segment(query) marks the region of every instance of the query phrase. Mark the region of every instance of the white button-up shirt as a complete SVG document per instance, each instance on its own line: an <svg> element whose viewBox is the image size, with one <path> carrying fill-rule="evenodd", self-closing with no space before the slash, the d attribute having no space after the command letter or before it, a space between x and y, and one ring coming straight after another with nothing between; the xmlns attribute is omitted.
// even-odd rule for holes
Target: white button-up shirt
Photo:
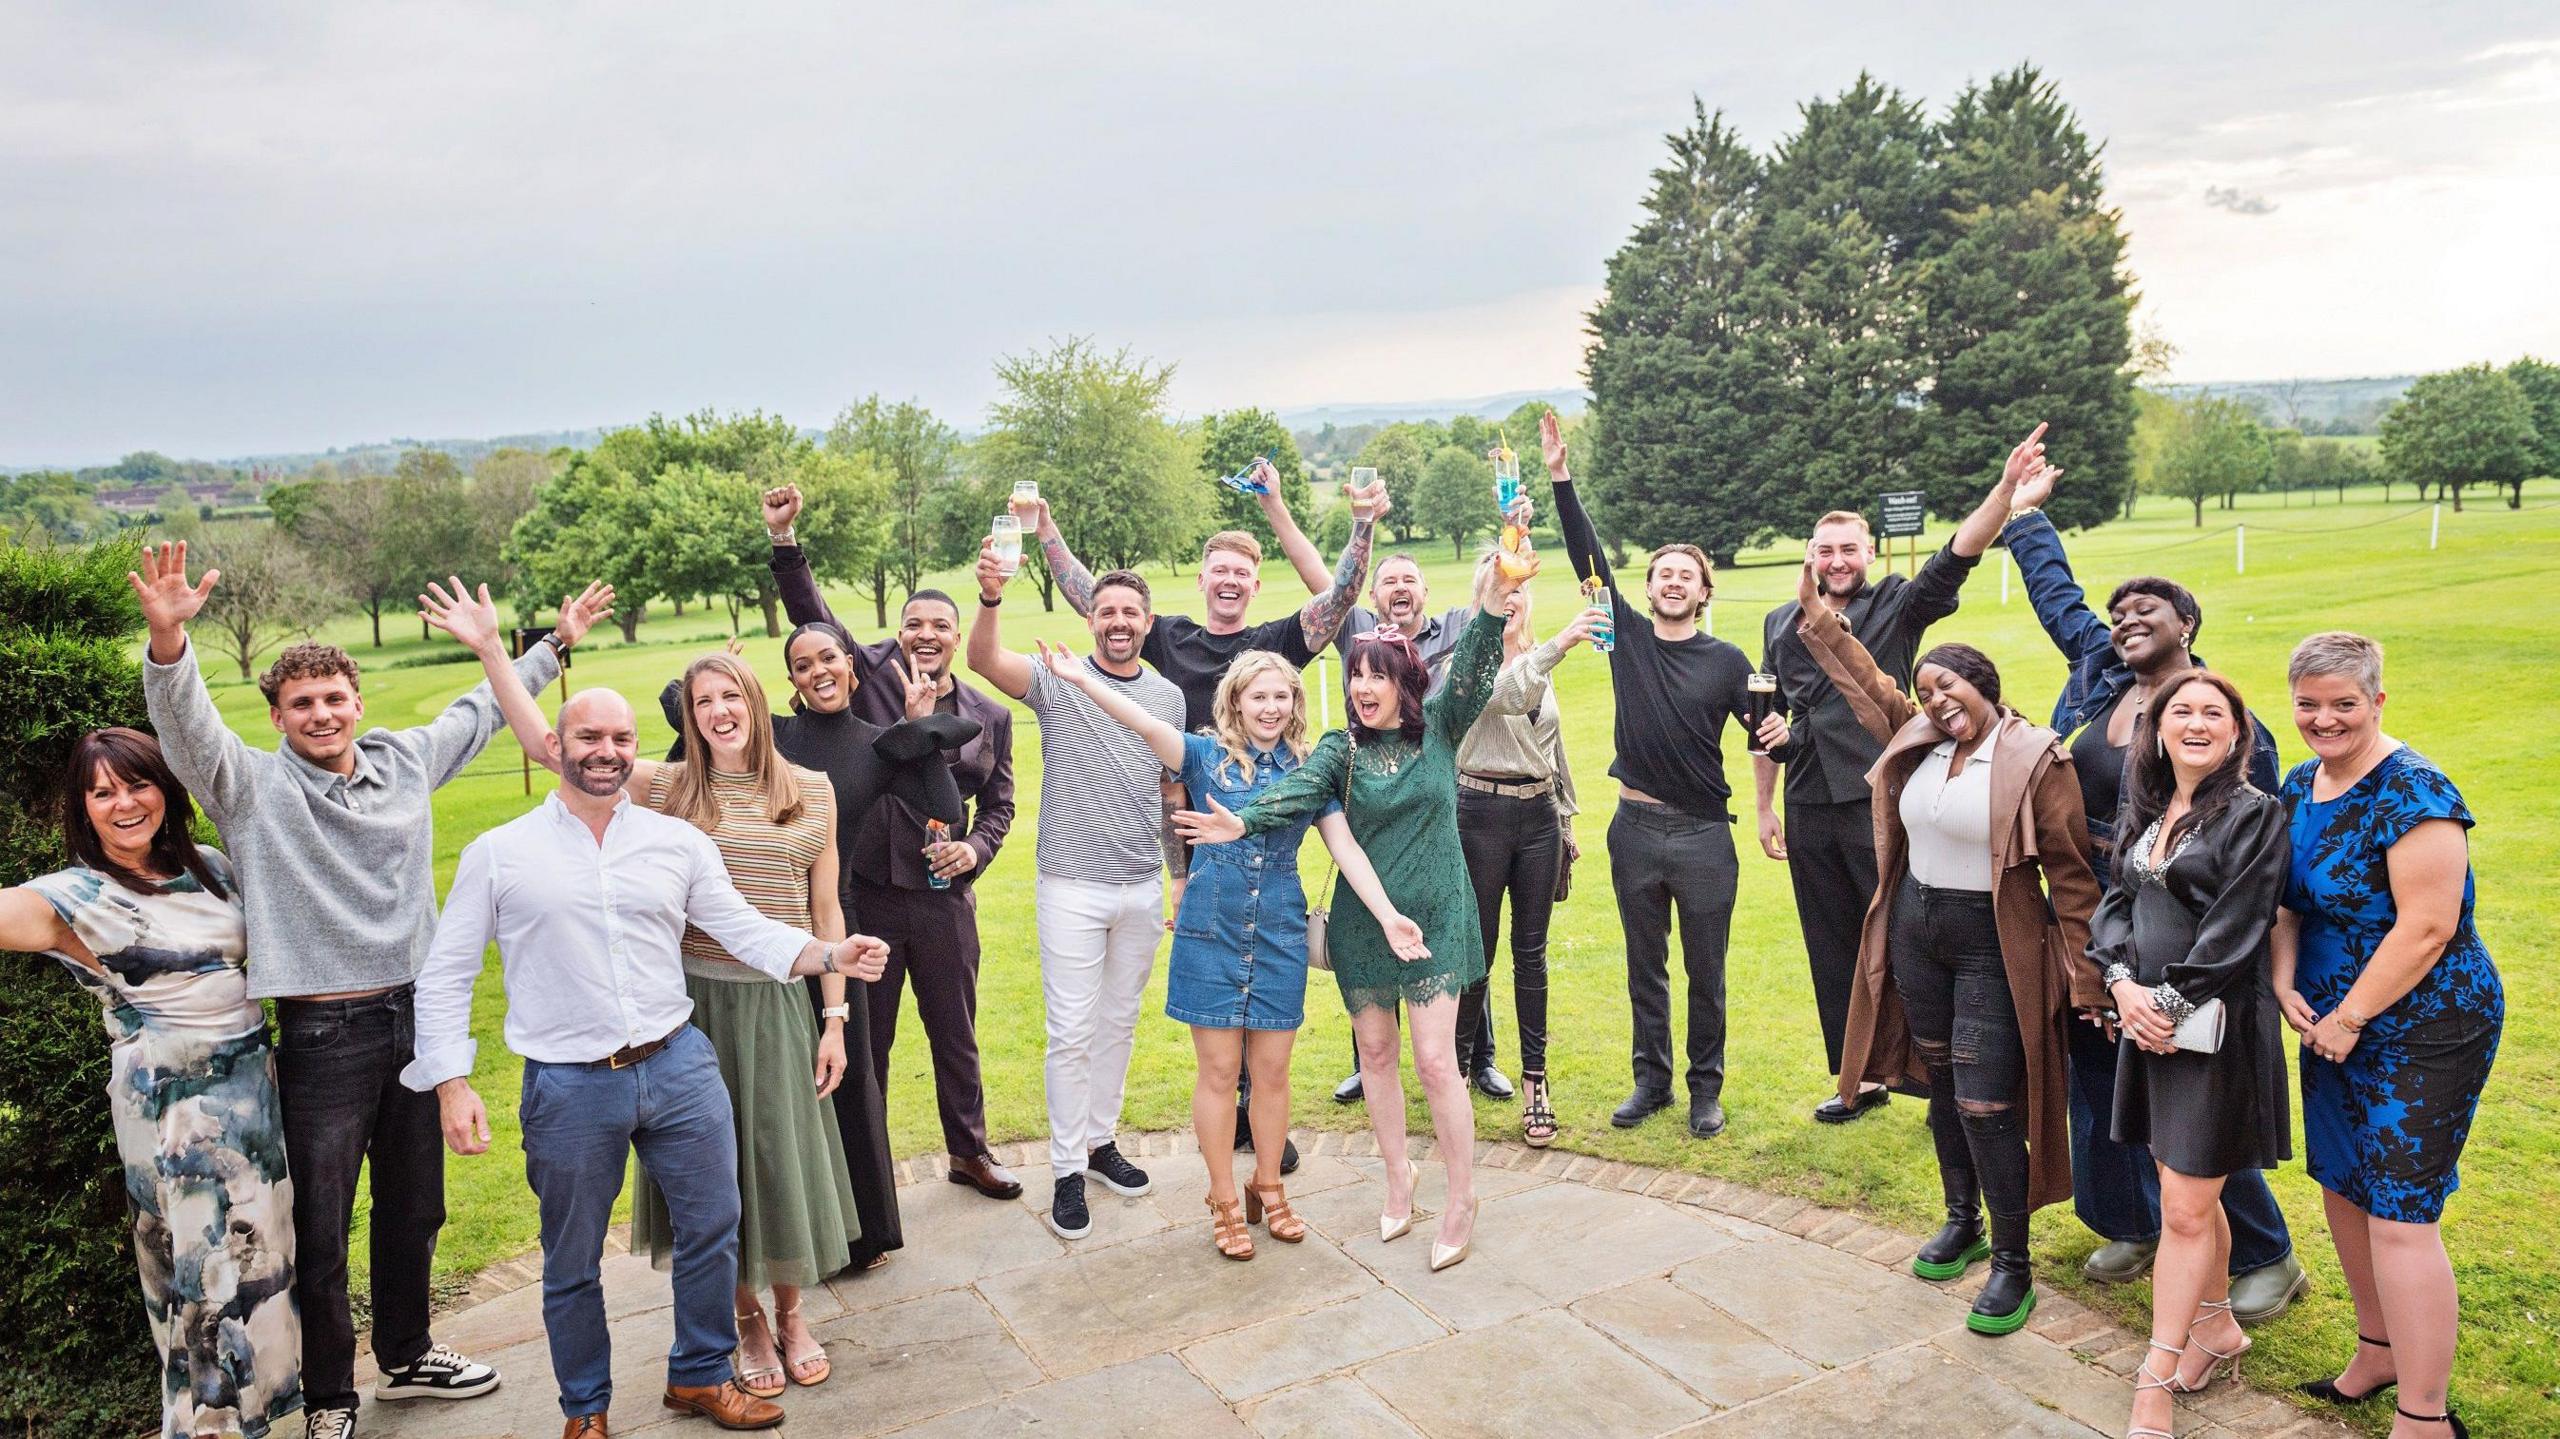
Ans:
<svg viewBox="0 0 2560 1439"><path fill-rule="evenodd" d="M1899 812L1906 831L1909 874L1921 884L1937 889L1988 892L1996 888L1991 855L1991 763L2004 719L1996 716L1993 726L1966 761L1961 774L1949 777L1957 742L1951 739L1938 742L1911 773L1901 794Z"/></svg>
<svg viewBox="0 0 2560 1439"><path fill-rule="evenodd" d="M749 966L783 982L813 937L760 915L737 891L712 840L692 824L619 800L600 841L554 792L538 808L482 835L465 848L415 989L415 1056L399 1077L419 1092L473 1070L477 1045L470 1033L472 990L492 938L499 946L508 1001L504 1032L508 1049L525 1058L554 1063L592 1063L630 1046L661 1039L689 1020L692 1009L678 947L688 920Z"/></svg>

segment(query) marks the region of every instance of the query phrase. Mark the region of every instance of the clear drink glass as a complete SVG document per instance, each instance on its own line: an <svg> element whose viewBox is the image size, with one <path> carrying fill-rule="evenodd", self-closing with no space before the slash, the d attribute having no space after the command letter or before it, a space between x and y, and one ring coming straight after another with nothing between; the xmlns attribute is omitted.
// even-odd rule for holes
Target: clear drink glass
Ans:
<svg viewBox="0 0 2560 1439"><path fill-rule="evenodd" d="M1010 513L996 516L992 521L990 532L995 542L995 548L1003 574L1009 576L1019 571L1022 560L1022 523Z"/></svg>
<svg viewBox="0 0 2560 1439"><path fill-rule="evenodd" d="M1590 638L1593 649L1601 653L1612 653L1615 646L1615 621L1613 597L1607 587L1594 583L1584 586L1588 604L1602 611L1606 618L1592 629Z"/></svg>
<svg viewBox="0 0 2560 1439"><path fill-rule="evenodd" d="M1037 479L1023 479L1015 482L1011 492L1011 504L1017 509L1030 507L1036 505L1039 499L1039 489Z"/></svg>

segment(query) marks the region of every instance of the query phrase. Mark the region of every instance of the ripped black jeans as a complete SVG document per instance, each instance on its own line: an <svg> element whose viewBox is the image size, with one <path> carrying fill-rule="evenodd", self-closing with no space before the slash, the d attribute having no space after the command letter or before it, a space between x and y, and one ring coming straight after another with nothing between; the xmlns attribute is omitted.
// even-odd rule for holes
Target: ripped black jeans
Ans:
<svg viewBox="0 0 2560 1439"><path fill-rule="evenodd" d="M1992 898L1988 892L1936 889L1905 876L1896 892L1889 934L1891 970L1917 1053L1932 1075L1928 1116L1951 1216L1973 1214L1977 1194L1991 1214L1995 1250L2007 1239L2023 1252L2027 1186L2027 1152L2021 1102L2026 1068L2023 1043L2000 944Z"/></svg>

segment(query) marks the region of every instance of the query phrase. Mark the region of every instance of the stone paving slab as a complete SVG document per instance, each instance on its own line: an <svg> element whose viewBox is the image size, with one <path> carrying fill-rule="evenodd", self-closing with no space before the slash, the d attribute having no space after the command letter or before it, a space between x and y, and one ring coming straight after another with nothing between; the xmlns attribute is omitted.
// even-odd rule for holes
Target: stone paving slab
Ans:
<svg viewBox="0 0 2560 1439"><path fill-rule="evenodd" d="M1769 1439L2083 1439L2122 1432L2141 1339L2070 1299L2048 1294L2027 1332L1989 1340L1961 1327L1972 1285L1925 1285L1906 1269L1914 1239L1861 1218L1711 1179L1497 1141L1477 1145L1482 1215L1470 1259L1436 1275L1427 1266L1444 1184L1427 1137L1414 1141L1423 1219L1392 1245L1375 1234L1385 1171L1368 1134L1297 1132L1306 1159L1289 1192L1314 1232L1297 1246L1256 1234L1258 1257L1241 1264L1216 1255L1202 1202L1208 1177L1187 1135L1123 1135L1122 1145L1157 1181L1146 1197L1091 1190L1096 1234L1068 1243L1047 1230L1039 1145L1000 1146L998 1159L1026 1169L1026 1196L1000 1203L948 1182L938 1155L901 1163L906 1247L882 1267L809 1292L803 1303L836 1368L829 1383L786 1393L787 1434L842 1436L1340 1436L1666 1436ZM465 1306L438 1319L438 1336L500 1366L507 1380L495 1395L464 1403L364 1404L365 1439L474 1439L558 1434L561 1420L541 1327L538 1254L484 1272ZM615 1237L603 1270L616 1369L613 1432L700 1436L717 1431L659 1406L671 1321L668 1281ZM2267 1393L2227 1383L2180 1404L2179 1439L2306 1439L2348 1432Z"/></svg>

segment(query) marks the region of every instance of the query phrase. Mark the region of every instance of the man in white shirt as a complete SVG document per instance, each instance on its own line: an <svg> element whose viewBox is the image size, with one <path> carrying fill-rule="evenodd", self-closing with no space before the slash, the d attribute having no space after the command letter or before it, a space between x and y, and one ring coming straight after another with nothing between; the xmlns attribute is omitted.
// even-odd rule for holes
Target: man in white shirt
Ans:
<svg viewBox="0 0 2560 1439"><path fill-rule="evenodd" d="M528 1179L540 1200L545 1324L569 1439L603 1439L611 1393L610 1344L599 1278L604 1236L632 1149L669 1204L675 1241L672 1269L675 1324L664 1403L734 1430L781 1424L781 1407L746 1394L731 1378L740 1209L731 1103L708 1040L692 1026L678 944L688 921L713 936L731 955L778 981L833 971L866 980L879 977L887 947L864 934L830 945L759 915L737 891L712 840L689 823L635 806L623 792L636 758L636 725L630 706L610 690L587 690L566 702L544 744L563 782L541 806L466 846L416 988L416 1057L399 1076L410 1089L437 1093L445 1141L459 1155L486 1152L487 1113L468 1079L477 1053L470 1031L471 992L492 938L499 944L508 998L505 1041L524 1061L519 1113Z"/></svg>

